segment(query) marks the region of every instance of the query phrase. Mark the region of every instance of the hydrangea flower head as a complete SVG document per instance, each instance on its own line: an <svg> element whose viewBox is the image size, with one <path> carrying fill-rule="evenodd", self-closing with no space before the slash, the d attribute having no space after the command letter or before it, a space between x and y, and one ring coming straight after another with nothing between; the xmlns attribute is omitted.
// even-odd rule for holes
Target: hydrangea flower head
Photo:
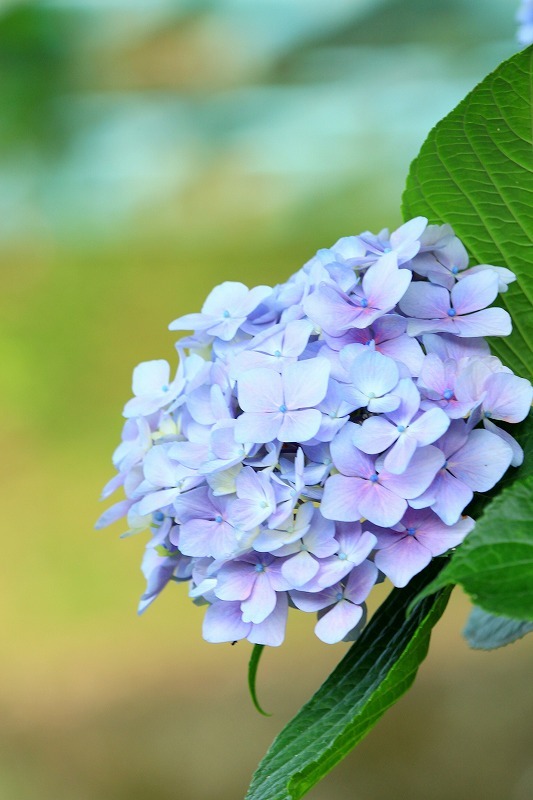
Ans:
<svg viewBox="0 0 533 800"><path fill-rule="evenodd" d="M166 360L145 361L133 370L133 397L125 404L123 437L112 458L118 474L104 487L104 497L123 486L126 497L102 514L98 528L126 516L130 533L151 530L142 568L148 584L138 609L141 613L172 580L188 584L191 600L207 606L202 633L209 642L247 640L276 647L283 641L289 608L318 615L315 634L327 644L355 638L366 621L365 602L375 583L385 577L401 588L434 558L459 545L475 524L464 512L476 491L486 492L523 456L517 441L497 424L524 420L532 403L532 386L491 355L483 336L506 336L510 331L510 317L502 308L487 308L514 277L505 267L469 264L468 253L449 226L431 226L420 216L393 231L348 236L321 250L282 285L251 288L229 280L212 290L200 311L172 321L170 330L193 330L176 343L180 359L175 372Z"/></svg>

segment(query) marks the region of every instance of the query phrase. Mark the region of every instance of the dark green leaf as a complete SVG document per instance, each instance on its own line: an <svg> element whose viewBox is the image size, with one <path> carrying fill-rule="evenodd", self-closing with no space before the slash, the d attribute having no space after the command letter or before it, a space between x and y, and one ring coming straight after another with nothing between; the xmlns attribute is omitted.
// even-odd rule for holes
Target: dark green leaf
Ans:
<svg viewBox="0 0 533 800"><path fill-rule="evenodd" d="M256 690L256 681L258 665L265 645L255 644L250 659L248 669L248 685L253 704L259 713L265 716L272 716L264 711L258 700Z"/></svg>
<svg viewBox="0 0 533 800"><path fill-rule="evenodd" d="M407 606L424 585L434 577L441 564L436 560L404 589L395 589L375 614L367 628L320 689L278 736L255 773L247 796L247 800L298 800L339 762L368 732L383 714L412 684L419 666L427 654L431 631L443 612L448 600L449 589L426 599L416 608L410 618L406 619Z"/></svg>
<svg viewBox="0 0 533 800"><path fill-rule="evenodd" d="M511 314L514 330L512 336L490 341L494 352L519 375L529 378L533 373L532 326L533 272L532 254L533 218L531 203L533 196L532 107L532 72L533 50L529 48L506 61L471 92L459 105L432 130L411 167L403 199L404 218L426 215L432 223L450 223L476 262L507 266L517 275L517 280L501 298L501 303Z"/></svg>
<svg viewBox="0 0 533 800"><path fill-rule="evenodd" d="M478 607L474 607L470 615L463 633L470 646L475 649L492 650L509 644L524 636L529 632L533 631L533 622L529 622L491 614Z"/></svg>
<svg viewBox="0 0 533 800"><path fill-rule="evenodd" d="M476 604L491 613L523 620L533 620L533 474L512 483L487 505L475 528L435 580L422 591L415 601L449 584L460 583Z"/></svg>

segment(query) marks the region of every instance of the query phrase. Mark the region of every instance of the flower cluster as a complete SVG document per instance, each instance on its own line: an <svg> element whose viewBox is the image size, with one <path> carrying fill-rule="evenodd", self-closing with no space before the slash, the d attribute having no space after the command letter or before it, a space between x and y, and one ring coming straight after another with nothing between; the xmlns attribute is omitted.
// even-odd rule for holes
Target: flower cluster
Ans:
<svg viewBox="0 0 533 800"><path fill-rule="evenodd" d="M133 374L133 398L126 403L123 436L112 461L119 472L104 489L105 498L122 484L127 497L101 516L98 527L127 516L130 534L150 527L152 535L142 566L148 583L139 608L144 611L169 581L188 581L194 602L208 605L202 633L211 642L247 640L275 646L283 641L288 607L319 613L315 634L328 644L355 637L365 621L365 601L374 584L385 576L401 588L433 558L458 545L475 524L463 511L476 491L489 491L510 466L520 464L523 455L515 439L496 422L518 422L526 417L532 401L532 386L500 363L482 337L509 335L512 325L505 309L488 307L515 277L507 268L485 265L469 267L467 251L448 225L432 226L419 216L394 231L346 237L318 253L283 285L248 288L240 282L224 282L210 293L200 312L175 319L169 329L194 331L176 344L181 359L175 377L164 359L139 364Z"/></svg>

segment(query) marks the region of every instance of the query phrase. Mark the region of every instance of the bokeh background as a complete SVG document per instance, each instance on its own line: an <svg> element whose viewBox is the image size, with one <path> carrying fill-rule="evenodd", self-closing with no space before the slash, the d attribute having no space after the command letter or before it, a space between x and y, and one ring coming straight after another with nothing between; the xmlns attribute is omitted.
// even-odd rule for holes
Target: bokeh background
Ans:
<svg viewBox="0 0 533 800"><path fill-rule="evenodd" d="M134 611L144 584L139 568L144 540L118 538L122 526L94 533L100 488L112 473L110 455L120 436L122 404L130 397L131 370L139 360L174 357L168 321L199 306L215 282L274 283L285 279L319 248L343 235L400 224L399 201L408 166L429 130L481 78L515 50L515 3L510 0L211 0L55 0L0 3L0 110L1 390L4 517L1 569L0 798L23 800L239 800L252 771L272 739L340 659L346 646L329 647L314 639L311 620L291 620L285 645L264 654L258 691L272 718L258 717L245 686L250 645L208 645L201 640L201 610L192 606L183 587L171 585L140 620ZM382 800L409 796L410 800L529 800L533 795L531 640L491 654L469 651L460 634L470 604L456 591L414 688L340 767L308 795L311 800Z"/></svg>

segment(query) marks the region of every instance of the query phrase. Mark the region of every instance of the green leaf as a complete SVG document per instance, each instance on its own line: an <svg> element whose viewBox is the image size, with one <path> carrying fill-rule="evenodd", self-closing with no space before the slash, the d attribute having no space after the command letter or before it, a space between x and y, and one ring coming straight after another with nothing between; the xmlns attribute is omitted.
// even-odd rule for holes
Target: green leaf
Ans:
<svg viewBox="0 0 533 800"><path fill-rule="evenodd" d="M533 238L533 215L530 210L533 192L532 111L532 76L533 48L529 48L503 63L481 83L446 117L432 130L411 167L403 199L403 211L406 219L419 215L427 216L432 224L450 223L476 262L505 266L516 274L517 280L501 298L500 302L511 314L514 330L510 337L491 339L492 350L518 374L529 378L533 373L532 327L533 270L531 242Z"/></svg>
<svg viewBox="0 0 533 800"><path fill-rule="evenodd" d="M271 716L269 713L265 712L259 703L256 691L256 679L258 666L265 645L255 644L250 659L248 669L248 685L252 701L257 711L264 716Z"/></svg>
<svg viewBox="0 0 533 800"><path fill-rule="evenodd" d="M323 777L365 736L383 714L411 685L428 649L431 631L445 609L449 595L449 589L423 601L406 620L406 609L413 598L442 565L436 560L404 589L395 589L376 613L361 636L319 690L277 737L253 777L246 800L298 800Z"/></svg>
<svg viewBox="0 0 533 800"><path fill-rule="evenodd" d="M491 613L529 621L533 621L533 474L512 483L488 504L473 530L436 579L417 596L414 602L418 601L428 594L451 584L460 583L478 606Z"/></svg>
<svg viewBox="0 0 533 800"><path fill-rule="evenodd" d="M474 607L470 615L463 633L471 648L477 649L492 650L510 644L533 630L533 622L529 622L491 614L478 607Z"/></svg>

